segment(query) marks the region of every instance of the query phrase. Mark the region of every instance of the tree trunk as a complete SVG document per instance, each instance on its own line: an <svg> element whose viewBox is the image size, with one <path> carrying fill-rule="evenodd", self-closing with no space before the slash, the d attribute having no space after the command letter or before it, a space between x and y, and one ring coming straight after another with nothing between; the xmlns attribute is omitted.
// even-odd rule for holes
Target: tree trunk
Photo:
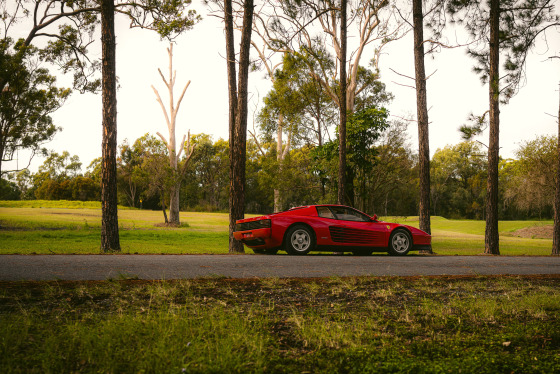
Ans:
<svg viewBox="0 0 560 374"><path fill-rule="evenodd" d="M286 146L284 148L283 139L283 131L284 123L283 116L284 115L280 114L278 119L277 140L277 153L278 171L279 175L282 175L282 168L283 162L289 150L291 143L291 132L289 132L288 139ZM274 192L274 212L280 212L282 204L281 201L281 193L279 189L275 187Z"/></svg>
<svg viewBox="0 0 560 374"><path fill-rule="evenodd" d="M234 182L235 172L234 174L235 142L235 121L237 109L237 95L236 74L235 53L234 40L233 19L232 0L225 0L224 9L224 15L226 42L227 69L228 81L229 105L229 155L230 167L229 172L230 182L229 205L229 252L243 252L243 244L235 240L233 236L235 229L236 220L240 219L235 199L237 193L236 189L237 185Z"/></svg>
<svg viewBox="0 0 560 374"><path fill-rule="evenodd" d="M555 191L554 214L553 246L552 251L552 255L560 255L560 103L559 101L558 124L558 136L557 159L557 164L555 184L556 188ZM559 91L559 98L560 96L560 89Z"/></svg>
<svg viewBox="0 0 560 374"><path fill-rule="evenodd" d="M420 186L419 219L420 229L431 235L430 208L430 166L429 143L429 126L427 104L427 85L425 73L424 56L424 49L422 0L413 0L414 45L415 75L416 88L418 131L419 137L419 174ZM431 253L431 250L424 250L420 253Z"/></svg>
<svg viewBox="0 0 560 374"><path fill-rule="evenodd" d="M116 70L114 18L114 0L103 0L101 13L102 51L102 94L103 110L102 164L101 191L102 213L101 250L105 252L114 251L120 251L117 202L117 170L116 165L117 143L117 114L116 91Z"/></svg>
<svg viewBox="0 0 560 374"><path fill-rule="evenodd" d="M346 101L347 95L346 56L347 48L347 0L341 0L341 21L340 28L341 46L340 69L340 114L339 137L339 159L338 182L338 204L345 204L346 174L346 129L347 105Z"/></svg>
<svg viewBox="0 0 560 374"><path fill-rule="evenodd" d="M499 0L491 0L490 5L490 43L489 92L490 134L488 156L488 175L487 186L486 217L485 246L485 253L490 254L499 255L498 208L498 175L499 153L499 44L499 21L500 15Z"/></svg>
<svg viewBox="0 0 560 374"><path fill-rule="evenodd" d="M169 155L170 166L174 173L174 184L170 192L170 222L175 225L180 226L180 188L184 173L183 171L179 172L178 167L179 158L184 148L185 136L180 145L179 151L177 151L176 136L176 118L182 101L186 91L190 84L188 80L175 106L174 99L174 86L176 82L176 73L173 69L173 45L171 42L169 48L167 49L169 58L169 80L165 79L160 69L158 71L164 83L167 87L169 96L169 112L166 108L162 101L158 91L152 86L154 92L164 114L168 128L169 136L169 140L166 140L164 136L158 132L157 134L166 145ZM186 163L183 168L185 169L194 148L190 149L190 131L189 134L189 145Z"/></svg>
<svg viewBox="0 0 560 374"><path fill-rule="evenodd" d="M164 221L166 225L167 224L169 223L168 217L166 211L165 198L164 194L162 194L161 199L162 212L164 217Z"/></svg>
<svg viewBox="0 0 560 374"><path fill-rule="evenodd" d="M170 203L169 222L175 225L180 226L180 211L179 207L180 197L179 193L180 193L181 182L179 180L172 188L170 194Z"/></svg>
<svg viewBox="0 0 560 374"><path fill-rule="evenodd" d="M230 222L229 226L230 232L229 252L244 252L243 244L232 238L236 220L244 218L245 190L246 141L247 125L247 93L250 46L253 12L253 0L244 0L244 15L241 40L239 62L238 85L236 90L235 83L235 54L233 32L233 20L231 0L226 0L224 9L225 13L226 40L230 109L229 119L230 141Z"/></svg>
<svg viewBox="0 0 560 374"><path fill-rule="evenodd" d="M277 139L277 150L278 174L282 175L281 174L282 165L283 157L283 143L282 139L283 133L283 117L284 116L280 115L278 120ZM279 189L275 187L274 192L274 213L280 212L281 198Z"/></svg>

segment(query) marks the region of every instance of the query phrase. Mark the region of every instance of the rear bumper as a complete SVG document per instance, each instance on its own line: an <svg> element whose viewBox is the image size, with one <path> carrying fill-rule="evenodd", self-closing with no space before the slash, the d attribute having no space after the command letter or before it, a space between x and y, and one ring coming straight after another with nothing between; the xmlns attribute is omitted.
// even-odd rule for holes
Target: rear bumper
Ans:
<svg viewBox="0 0 560 374"><path fill-rule="evenodd" d="M260 249L275 248L280 247L282 243L277 243L272 237L271 232L271 228L262 228L264 229L259 229L243 231L237 231L233 233L234 238L244 244L248 247L255 249Z"/></svg>

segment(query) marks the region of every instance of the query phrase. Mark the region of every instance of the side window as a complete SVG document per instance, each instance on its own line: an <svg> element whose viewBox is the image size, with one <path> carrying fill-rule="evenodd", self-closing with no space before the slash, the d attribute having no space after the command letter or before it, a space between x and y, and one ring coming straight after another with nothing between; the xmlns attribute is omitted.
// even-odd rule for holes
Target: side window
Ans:
<svg viewBox="0 0 560 374"><path fill-rule="evenodd" d="M333 214L328 207L317 207L318 216L324 218L336 219L335 218Z"/></svg>
<svg viewBox="0 0 560 374"><path fill-rule="evenodd" d="M352 209L351 209L344 207L331 207L331 208L336 216L336 218L340 220L351 221L366 222L370 221L369 217L366 216Z"/></svg>

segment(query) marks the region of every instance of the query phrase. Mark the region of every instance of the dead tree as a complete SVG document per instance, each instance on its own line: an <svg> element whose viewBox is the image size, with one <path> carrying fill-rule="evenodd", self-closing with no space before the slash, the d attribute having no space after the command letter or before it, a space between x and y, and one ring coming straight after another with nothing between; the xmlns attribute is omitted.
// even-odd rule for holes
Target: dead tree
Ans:
<svg viewBox="0 0 560 374"><path fill-rule="evenodd" d="M153 85L151 86L156 96L156 99L160 105L164 115L169 132L169 141L159 132L156 133L162 140L168 149L170 166L174 172L173 181L170 193L169 219L169 223L173 225L180 225L180 189L186 170L195 148L194 144L191 145L190 130L187 137L184 134L178 151L176 145L176 118L182 101L186 91L190 84L190 79L186 84L176 104L174 102L174 96L173 92L176 81L176 71L173 71L173 44L170 42L170 47L167 49L169 57L169 80L166 79L160 69L157 69L162 79L168 90L169 96L169 112L165 107L158 91ZM185 151L185 159L183 164L179 170L179 160L184 149Z"/></svg>

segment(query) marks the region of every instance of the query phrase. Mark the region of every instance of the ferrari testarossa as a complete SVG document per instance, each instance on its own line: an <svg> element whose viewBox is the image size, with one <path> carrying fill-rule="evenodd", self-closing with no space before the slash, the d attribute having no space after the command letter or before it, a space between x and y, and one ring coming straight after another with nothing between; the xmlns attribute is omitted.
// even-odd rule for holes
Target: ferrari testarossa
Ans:
<svg viewBox="0 0 560 374"><path fill-rule="evenodd" d="M371 217L353 208L340 205L309 205L290 209L286 211L253 218L237 220L234 233L234 237L250 248L256 253L275 254L281 249L293 255L303 255L313 251L351 252L357 255L370 255L374 252L387 252L392 255L405 255L412 250L431 250L431 236L425 232L410 226L394 223L379 221L376 215Z"/></svg>

